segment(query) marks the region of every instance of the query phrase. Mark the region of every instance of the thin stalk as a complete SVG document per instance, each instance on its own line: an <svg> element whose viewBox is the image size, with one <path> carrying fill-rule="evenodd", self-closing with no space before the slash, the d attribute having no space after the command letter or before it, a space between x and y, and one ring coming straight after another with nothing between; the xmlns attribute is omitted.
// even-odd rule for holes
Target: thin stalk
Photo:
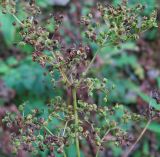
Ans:
<svg viewBox="0 0 160 157"><path fill-rule="evenodd" d="M99 51L100 50L96 51L96 52L90 63L87 68L85 72L84 71L84 75L86 75L94 62L96 58Z"/></svg>
<svg viewBox="0 0 160 157"><path fill-rule="evenodd" d="M74 88L72 89L73 99L74 110L75 120L75 124L77 128L79 124L78 114L77 109L77 98L76 93L77 95L76 90L76 88ZM76 145L77 157L80 157L80 148L79 143L78 134L79 133L75 132L76 135L75 140Z"/></svg>
<svg viewBox="0 0 160 157"><path fill-rule="evenodd" d="M82 81L84 76L86 76L93 64L99 52L102 50L103 46L97 50L94 55L94 56L86 69L83 73L83 75L81 79L79 81L77 85L77 88L81 83Z"/></svg>
<svg viewBox="0 0 160 157"><path fill-rule="evenodd" d="M152 119L150 119L145 126L141 133L138 137L136 141L135 142L126 153L124 156L124 157L128 157L135 147L142 137L146 131L148 127L152 121Z"/></svg>
<svg viewBox="0 0 160 157"><path fill-rule="evenodd" d="M95 60L99 51L98 49L95 54L87 68L83 74L82 78L79 80L77 87L81 84L82 81L84 76L86 76L91 67Z"/></svg>
<svg viewBox="0 0 160 157"><path fill-rule="evenodd" d="M104 40L102 45L101 48L100 48L96 51L94 56L91 61L86 70L84 73L84 75L86 75L91 67L92 67L92 65L94 62L96 58L98 53L102 50L103 47L104 49L104 44L105 44L108 37L106 37L105 40Z"/></svg>
<svg viewBox="0 0 160 157"><path fill-rule="evenodd" d="M61 75L68 85L69 86L71 86L71 82L69 80L67 76L61 67L58 68L61 74ZM56 61L57 61L57 59L56 55L52 52L52 54ZM52 64L52 63L51 62L51 64Z"/></svg>
<svg viewBox="0 0 160 157"><path fill-rule="evenodd" d="M20 21L16 15L12 14L11 14L16 20L20 25L24 26L24 24Z"/></svg>
<svg viewBox="0 0 160 157"><path fill-rule="evenodd" d="M62 136L66 135L65 134L66 129L68 124L68 121L67 121L63 130Z"/></svg>
<svg viewBox="0 0 160 157"><path fill-rule="evenodd" d="M64 80L67 82L68 86L71 86L71 84L63 70L64 69L59 68L59 70Z"/></svg>
<svg viewBox="0 0 160 157"><path fill-rule="evenodd" d="M64 150L63 152L63 156L66 157L68 156L66 154Z"/></svg>
<svg viewBox="0 0 160 157"><path fill-rule="evenodd" d="M45 126L44 125L44 128L50 135L54 136L52 132Z"/></svg>
<svg viewBox="0 0 160 157"><path fill-rule="evenodd" d="M103 142L105 138L108 134L110 131L110 129L108 130L107 131L101 140L100 144L101 143ZM99 146L97 150L96 157L98 157L99 156L100 146Z"/></svg>

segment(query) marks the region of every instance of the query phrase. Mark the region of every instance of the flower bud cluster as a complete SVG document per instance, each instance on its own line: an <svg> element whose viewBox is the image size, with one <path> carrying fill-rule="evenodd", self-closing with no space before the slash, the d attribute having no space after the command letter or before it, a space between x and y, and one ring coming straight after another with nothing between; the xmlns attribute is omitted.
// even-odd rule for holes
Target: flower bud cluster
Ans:
<svg viewBox="0 0 160 157"><path fill-rule="evenodd" d="M76 67L80 66L87 63L84 62L86 62L89 51L89 47L87 46L85 46L81 44L80 45L75 47L75 46L68 48L64 49L62 54L62 51L57 51L55 55L57 59L56 68L61 68L62 66L65 71L67 71L71 76L71 72L72 73L76 75L77 73L77 69ZM73 69L75 70L74 73L73 73Z"/></svg>
<svg viewBox="0 0 160 157"><path fill-rule="evenodd" d="M16 6L16 2L13 0L3 0L1 3L1 4L3 8L2 13L7 14L5 13L11 12L9 13L15 14L16 12L15 8Z"/></svg>
<svg viewBox="0 0 160 157"><path fill-rule="evenodd" d="M141 118L141 116L130 112L124 109L123 105L117 104L111 107L102 106L98 106L94 104L87 103L81 100L78 100L78 106L77 111L79 118L79 123L78 127L74 122L75 118L74 110L72 105L67 105L61 97L57 96L49 102L46 111L48 114L47 118L43 118L42 113L44 112L37 109L33 109L29 114L24 114L25 106L21 105L18 109L23 112L22 116L11 113L7 113L2 122L10 129L14 127L17 128L17 132L12 132L11 134L12 144L14 145L13 152L16 153L20 147L21 148L26 151L33 153L40 151L48 150L52 155L56 151L59 153L63 153L64 147L73 144L75 136L78 136L79 140L90 139L95 145L103 147L105 140L113 142L116 145L129 145L129 135L121 127L122 124L126 125L130 120L134 120L139 121ZM52 127L53 133L48 128L56 119L63 125L58 127ZM123 110L124 110L122 116L117 119L113 120L112 117ZM96 119L94 120L92 119L94 114L96 114ZM110 133L111 139L107 139ZM101 121L101 124L97 123L97 121ZM109 131L109 134L106 135L105 134ZM103 136L105 135L105 139Z"/></svg>
<svg viewBox="0 0 160 157"><path fill-rule="evenodd" d="M27 14L31 16L35 16L41 13L40 9L36 4L35 0L31 0L29 3L25 1L22 2L24 3L21 3L15 0L2 0L1 4L3 8L2 9L2 13L6 14L10 14L12 15L17 14L18 10L16 9L20 7L24 8L24 10Z"/></svg>
<svg viewBox="0 0 160 157"><path fill-rule="evenodd" d="M103 80L96 78L87 78L83 80L83 82L86 86L88 90L88 94L89 96L93 96L93 94L96 90L96 92L101 92L105 94L104 101L105 102L109 101L108 100L108 95L111 90L114 89L114 83L110 88L109 82L105 77Z"/></svg>
<svg viewBox="0 0 160 157"><path fill-rule="evenodd" d="M102 147L107 140L115 143L115 145L129 145L132 140L125 130L122 129L122 125L125 125L131 121L139 121L144 117L131 112L118 104L105 106L107 101L110 90L114 88L114 84L110 87L107 79L91 78L86 78L86 72L85 75L79 73L78 69L83 66L87 68L87 73L91 64L88 64L90 50L89 46L82 44L74 44L71 46L65 46L60 30L62 22L63 16L60 14L53 16L52 14L47 21L54 20L54 29L52 33L45 27L39 16L40 10L35 4L34 0L29 3L25 2L20 5L24 5L27 14L27 18L23 20L19 20L16 16L16 10L8 10L12 8L16 8L17 2L6 0L3 3L6 13L11 14L20 25L19 32L22 38L19 45L29 44L33 46L34 50L33 55L33 61L39 62L43 67L46 65L51 68L50 73L53 76L55 68L60 73L61 77L60 81L68 90L76 91L71 98L72 102L64 100L62 97L58 96L51 100L50 101L44 110L33 109L29 114L25 114L25 105L20 105L19 110L23 115L18 115L10 113L6 113L3 122L11 131L14 126L19 130L16 132L12 132L11 136L13 145L13 151L16 153L20 147L21 148L27 151L34 153L47 150L50 152L50 156L54 156L54 152L62 153L64 152L64 148L74 143L75 139L81 140L85 139L89 140L98 147ZM140 33L153 26L156 26L155 19L156 15L154 11L150 17L145 17L139 16L144 6L139 5L131 8L127 7L127 3L124 3L116 7L98 4L97 8L100 15L99 20L95 21L91 13L81 19L81 23L85 25L86 30L85 35L94 42L101 47L108 43L115 45L117 45L121 43L138 37ZM94 93L101 92L105 93L104 102L106 103L97 105L88 103L87 100L78 100L78 89L84 86L87 89L88 95L92 97ZM53 125L56 120L61 125ZM16 22L12 24L16 27ZM47 116L43 116L44 111ZM118 116L120 112L123 113L119 116ZM90 62L93 63L94 59Z"/></svg>
<svg viewBox="0 0 160 157"><path fill-rule="evenodd" d="M127 2L126 2L115 7L107 4L106 6L102 4L98 3L97 7L100 13L99 20L93 20L93 14L90 13L86 16L81 18L81 23L85 25L86 29L85 36L90 39L100 46L104 46L104 44L109 44L118 45L126 41L133 40L139 38L140 33L143 32L152 27L157 27L156 20L156 12L153 12L150 17L144 17L140 15L143 12L144 6L143 6L139 4L133 7L131 7L127 6ZM102 26L102 22L103 20L103 24Z"/></svg>
<svg viewBox="0 0 160 157"><path fill-rule="evenodd" d="M81 118L85 118L83 120L81 119L81 120L84 124L83 123L84 127L86 122L86 124L90 124L90 130L88 127L88 133L86 137L87 137L94 143L98 146L100 146L102 147L107 140L107 142L109 141L114 143L115 145L120 146L126 146L130 145L133 141L133 139L126 131L122 129L121 125L126 125L130 123L131 121L135 121L137 122L145 119L146 118L142 116L128 111L128 110L124 108L124 106L120 104L116 104L116 105L112 107L108 107L104 106L105 107L99 106L98 106L95 104L90 104L85 102L81 100L78 101L79 106L78 110L79 112L82 116ZM91 119L92 115L93 115L96 114L97 118L96 120L102 121L101 122L101 126ZM115 117L115 115L120 112L124 112L123 113L117 120L113 120L112 118L114 114ZM109 135L113 137L110 139L107 138ZM105 134L105 138L103 137ZM108 132L108 134L105 133Z"/></svg>
<svg viewBox="0 0 160 157"><path fill-rule="evenodd" d="M41 151L49 150L52 155L55 148L58 153L62 153L65 141L65 139L60 136L56 135L50 134L50 130L49 132L48 129L44 129L48 126L49 121L49 117L48 119L43 119L45 118L38 116L41 114L39 110L37 109L33 109L30 114L24 115L22 117L15 114L9 113L7 113L3 120L3 122L9 129L13 129L13 127L17 128L18 131L16 132L12 132L11 135L12 142L13 148L13 153L17 153L20 148L24 150L35 154L36 152Z"/></svg>

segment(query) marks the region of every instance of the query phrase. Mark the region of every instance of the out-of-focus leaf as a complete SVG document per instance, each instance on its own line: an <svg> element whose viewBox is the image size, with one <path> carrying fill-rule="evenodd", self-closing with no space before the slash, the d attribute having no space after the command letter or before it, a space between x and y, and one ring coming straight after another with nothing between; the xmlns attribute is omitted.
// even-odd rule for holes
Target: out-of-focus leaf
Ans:
<svg viewBox="0 0 160 157"><path fill-rule="evenodd" d="M113 149L113 156L115 157L119 157L121 155L122 151L123 150L119 147L112 147Z"/></svg>
<svg viewBox="0 0 160 157"><path fill-rule="evenodd" d="M48 5L48 0L36 0L37 5L39 5L41 7L46 8Z"/></svg>
<svg viewBox="0 0 160 157"><path fill-rule="evenodd" d="M54 30L54 20L52 20L54 19L50 20L50 23L46 25L46 29L51 32L55 31Z"/></svg>
<svg viewBox="0 0 160 157"><path fill-rule="evenodd" d="M158 29L156 28L152 29L154 30L148 31L146 32L145 37L149 40L153 40L157 37L158 33Z"/></svg>
<svg viewBox="0 0 160 157"><path fill-rule="evenodd" d="M156 100L141 92L138 92L138 95L146 102L151 106L157 110L160 110L160 104L157 103Z"/></svg>
<svg viewBox="0 0 160 157"><path fill-rule="evenodd" d="M31 55L33 51L33 47L31 45L27 44L23 46L18 45L18 48L22 50L21 51L27 54Z"/></svg>
<svg viewBox="0 0 160 157"><path fill-rule="evenodd" d="M142 151L136 151L136 152L133 157L142 157L141 152Z"/></svg>
<svg viewBox="0 0 160 157"><path fill-rule="evenodd" d="M15 34L15 29L13 25L12 26L13 18L11 15L4 14L6 15L2 14L1 9L0 7L0 22L1 24L0 31L2 31L4 38L7 44L10 45L14 42Z"/></svg>
<svg viewBox="0 0 160 157"><path fill-rule="evenodd" d="M9 57L6 62L9 66L14 66L18 64L18 62L15 57Z"/></svg>
<svg viewBox="0 0 160 157"><path fill-rule="evenodd" d="M148 15L155 9L157 4L156 1L157 0L130 0L129 3L130 1L130 5L139 3L145 6L145 8L144 12L147 16Z"/></svg>
<svg viewBox="0 0 160 157"><path fill-rule="evenodd" d="M155 9L156 5L156 0L129 0L129 6L136 5L138 3L143 4L145 7L144 13L148 15ZM120 4L122 1L123 0L113 0L113 4L116 5Z"/></svg>
<svg viewBox="0 0 160 157"><path fill-rule="evenodd" d="M144 141L146 142L143 144L143 152L145 155L149 155L149 146L148 141Z"/></svg>
<svg viewBox="0 0 160 157"><path fill-rule="evenodd" d="M50 86L49 80L48 76L44 76L44 69L43 69L37 64L33 64L29 65L25 63L24 63L14 69L10 69L10 71L3 76L3 78L8 86L12 88L16 89L17 93L18 93L21 95L22 95L27 91L32 95L51 95L54 93L52 92L48 92L52 90L52 86ZM47 92L46 93L46 88L49 91Z"/></svg>
<svg viewBox="0 0 160 157"><path fill-rule="evenodd" d="M8 72L10 68L9 68L7 64L6 64L2 61L0 59L0 75L3 75Z"/></svg>
<svg viewBox="0 0 160 157"><path fill-rule="evenodd" d="M70 147L66 149L67 155L69 157L75 157L76 149L75 145L71 145ZM81 157L84 157L84 155L82 151L81 153Z"/></svg>
<svg viewBox="0 0 160 157"><path fill-rule="evenodd" d="M135 65L137 62L136 58L134 58L136 57L132 55L128 55L124 53L125 54L121 55L121 58L120 56L118 60L115 60L115 64L119 66L123 66L128 64L129 65Z"/></svg>
<svg viewBox="0 0 160 157"><path fill-rule="evenodd" d="M160 124L156 122L153 122L149 125L148 130L149 130L158 134L160 134Z"/></svg>

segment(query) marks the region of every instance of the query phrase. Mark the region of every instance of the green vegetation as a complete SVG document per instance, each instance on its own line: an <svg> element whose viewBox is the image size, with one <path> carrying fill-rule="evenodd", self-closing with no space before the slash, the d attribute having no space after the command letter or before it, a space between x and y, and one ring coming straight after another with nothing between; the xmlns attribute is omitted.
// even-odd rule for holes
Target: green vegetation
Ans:
<svg viewBox="0 0 160 157"><path fill-rule="evenodd" d="M95 157L111 156L115 157L122 156L127 157L132 153L134 157L145 156L157 156L160 144L156 139L159 135L159 125L157 120L160 116L159 108L160 98L160 93L158 89L160 86L160 73L158 67L159 63L157 59L156 49L152 47L159 37L158 37L156 1L150 1L144 0L140 2L137 0L132 0L128 2L124 0L122 2L115 0L110 4L90 2L69 2L65 7L59 6L52 7L48 0L42 1L22 1L2 0L0 7L0 29L1 33L0 54L0 74L3 81L0 81L0 124L2 128L1 135L2 139L5 139L5 133L9 131L8 141L7 146L0 150L0 155L7 156L13 153L13 157L22 152L27 152L29 156L58 157L80 157L87 156ZM148 129L156 137L154 142L151 135L144 136ZM150 143L158 145L153 149ZM58 10L64 11L62 15ZM144 145L139 145L140 141ZM5 151L9 148L10 151Z"/></svg>

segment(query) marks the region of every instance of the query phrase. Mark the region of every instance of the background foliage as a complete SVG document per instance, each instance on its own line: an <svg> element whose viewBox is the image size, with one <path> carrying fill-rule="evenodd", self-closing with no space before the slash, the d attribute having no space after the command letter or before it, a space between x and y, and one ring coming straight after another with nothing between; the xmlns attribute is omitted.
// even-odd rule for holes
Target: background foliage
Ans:
<svg viewBox="0 0 160 157"><path fill-rule="evenodd" d="M97 59L96 62L99 66L92 70L92 75L99 75L99 78L106 77L116 86L109 99L108 104L119 102L126 105L129 108L137 113L142 112L145 107L148 103L159 110L159 102L150 99L150 92L154 89L160 88L160 64L159 62L160 58L159 49L160 47L159 32L158 28L154 28L142 35L140 39L135 42L124 43L121 47L121 49L117 49L106 45L102 52ZM47 71L37 64L32 62L31 54L33 49L30 45L20 46L17 48L14 46L19 37L15 28L12 24L14 20L12 16L8 15L3 15L0 11L0 81L0 93L0 114L3 114L3 110L12 106L18 107L21 103L26 103L26 113L36 107L44 109L47 101L59 94L63 96L64 94L63 90L53 88L50 84L51 78L47 73ZM86 15L92 7L96 5L96 0L84 1L71 1L64 6L56 5L47 0L38 0L37 3L43 10L43 14L45 17L48 12L55 12L58 10L65 14L66 19L64 23L65 25L64 39L70 44L77 38L82 35L77 33L79 29L76 23L79 19L80 15ZM137 157L145 156L146 157L158 157L160 154L160 141L158 140L160 136L160 125L158 121L152 123L149 127L147 133L132 156ZM139 2L147 6L144 13L147 17L158 5L157 0L130 0L130 6ZM106 156L116 157L121 156L122 152L120 148L114 147L112 145L108 145L106 149ZM1 152L0 156L12 156L7 153L7 148L1 147L4 143L0 141L1 146L0 151ZM101 104L103 95L98 94L95 98L98 104ZM73 150L73 146L67 150L69 157L74 157ZM54 26L54 22L46 27L52 32ZM119 0L106 1L118 6ZM18 16L21 19L25 14L21 9ZM4 133L1 129L1 139L4 139ZM97 48L91 43L90 43L92 50ZM44 152L39 156L46 156ZM56 78L59 77L57 72ZM139 128L137 128L138 132Z"/></svg>

